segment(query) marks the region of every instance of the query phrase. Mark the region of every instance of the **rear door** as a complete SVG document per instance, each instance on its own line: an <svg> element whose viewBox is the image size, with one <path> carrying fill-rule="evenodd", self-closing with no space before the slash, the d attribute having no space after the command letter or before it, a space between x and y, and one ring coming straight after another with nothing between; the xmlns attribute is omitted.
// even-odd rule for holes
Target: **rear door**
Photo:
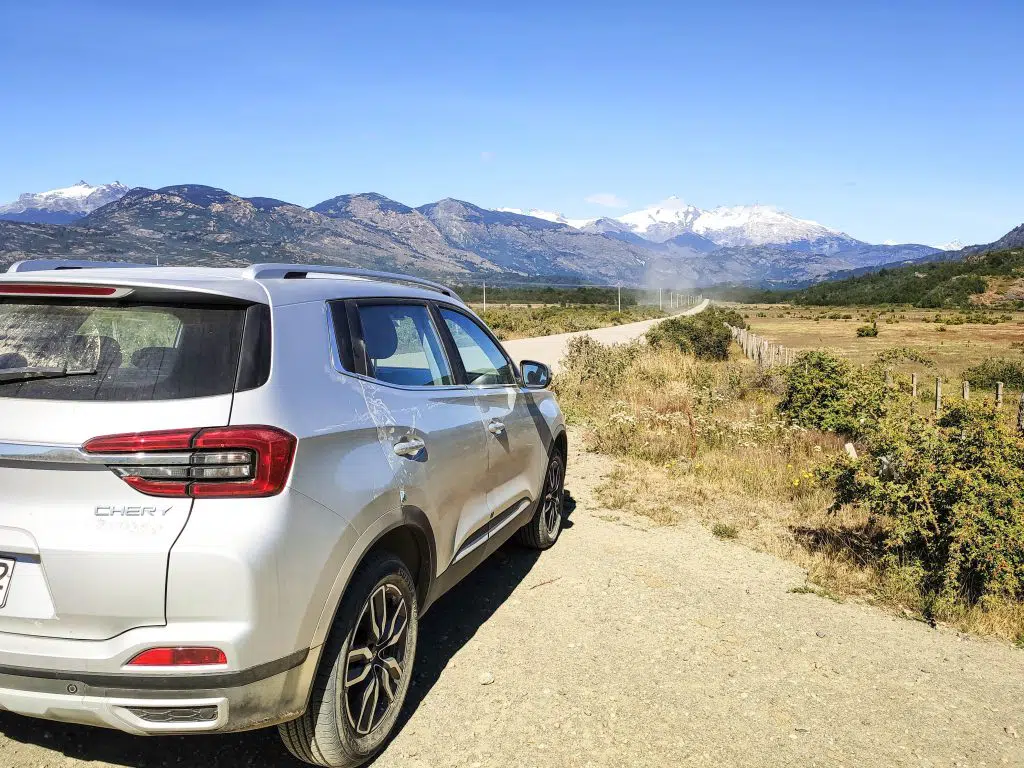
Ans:
<svg viewBox="0 0 1024 768"><path fill-rule="evenodd" d="M200 305L174 301L173 295L154 301L18 297L0 282L0 572L11 577L0 582L0 632L82 639L105 639L134 627L163 624L167 555L189 517L190 498L156 498L139 492L80 448L87 440L109 434L228 425L247 308L229 303Z"/></svg>
<svg viewBox="0 0 1024 768"><path fill-rule="evenodd" d="M496 531L513 520L517 512L537 497L546 464L546 446L538 426L544 419L536 420L531 412L532 398L520 388L514 366L499 344L476 318L456 308L440 305L439 312L457 352L469 389L474 393L488 437L487 444L488 469L487 474L488 502L492 515L491 532Z"/></svg>

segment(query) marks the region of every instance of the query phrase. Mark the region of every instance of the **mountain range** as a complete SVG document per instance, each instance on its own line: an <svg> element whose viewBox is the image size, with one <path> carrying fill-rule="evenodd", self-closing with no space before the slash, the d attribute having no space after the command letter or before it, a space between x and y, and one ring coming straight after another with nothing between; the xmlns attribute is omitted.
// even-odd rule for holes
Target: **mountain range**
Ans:
<svg viewBox="0 0 1024 768"><path fill-rule="evenodd" d="M548 211L485 208L451 198L413 208L376 193L340 195L308 208L272 198L238 196L217 188L190 184L151 189L112 184L94 187L82 182L63 189L21 196L13 204L0 206L0 265L35 256L146 261L174 264L238 265L258 261L302 261L405 271L459 280L505 282L530 281L613 284L695 286L727 282L761 285L816 282L837 273L936 257L940 250L926 245L875 245L765 205L700 209L675 198L617 218L571 220Z"/></svg>

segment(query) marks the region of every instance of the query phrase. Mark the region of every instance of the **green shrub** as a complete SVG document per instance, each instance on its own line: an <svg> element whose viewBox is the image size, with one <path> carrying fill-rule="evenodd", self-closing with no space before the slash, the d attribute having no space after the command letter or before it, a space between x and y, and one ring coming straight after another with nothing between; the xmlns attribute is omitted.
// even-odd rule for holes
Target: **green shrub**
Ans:
<svg viewBox="0 0 1024 768"><path fill-rule="evenodd" d="M1024 363L1006 358L990 358L964 371L963 378L975 386L993 387L997 381L1001 381L1007 386L1014 389L1024 389Z"/></svg>
<svg viewBox="0 0 1024 768"><path fill-rule="evenodd" d="M799 426L833 432L849 436L860 436L882 413L885 396L884 384L877 369L856 369L845 359L823 351L809 351L799 355L785 372L785 390L778 407L779 412Z"/></svg>
<svg viewBox="0 0 1024 768"><path fill-rule="evenodd" d="M857 337L877 337L879 332L877 326L877 322L873 320L870 325L861 326L857 328L856 333Z"/></svg>
<svg viewBox="0 0 1024 768"><path fill-rule="evenodd" d="M672 317L658 324L646 333L647 342L653 346L676 346L702 360L728 360L732 337L726 323L738 327L745 328L746 324L742 317L735 311L712 307L696 315L684 317Z"/></svg>
<svg viewBox="0 0 1024 768"><path fill-rule="evenodd" d="M933 599L934 612L965 599L969 602L1024 598L1024 441L1009 428L991 403L974 402L954 404L937 420L899 408L890 408L866 438L867 455L856 461L843 457L824 473L836 491L836 506L857 502L886 523L882 567L920 572L922 589Z"/></svg>

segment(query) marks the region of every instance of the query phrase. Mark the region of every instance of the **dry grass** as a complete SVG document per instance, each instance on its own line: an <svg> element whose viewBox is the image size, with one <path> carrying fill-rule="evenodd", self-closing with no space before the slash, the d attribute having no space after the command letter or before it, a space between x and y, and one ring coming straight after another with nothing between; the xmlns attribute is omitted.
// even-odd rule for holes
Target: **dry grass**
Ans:
<svg viewBox="0 0 1024 768"><path fill-rule="evenodd" d="M921 384L931 383L936 375L958 384L963 370L991 357L1015 357L1024 362L1024 349L1012 345L1024 338L1024 313L999 311L988 314L994 319L1010 316L994 325L971 323L952 325L934 322L935 318L952 319L964 314L956 310L899 309L891 312L865 307L812 307L781 305L733 305L745 318L756 334L799 351L826 348L836 350L854 362L868 364L879 352L900 347L910 347L934 361L933 368L912 363L904 368L908 371L917 370L922 376ZM857 338L855 328L868 322L877 314L879 336L874 338ZM832 317L850 315L849 319Z"/></svg>
<svg viewBox="0 0 1024 768"><path fill-rule="evenodd" d="M666 316L665 312L651 306L625 306L620 313L614 305L571 305L567 306L551 305L491 305L485 310L480 307L474 307L500 340L508 340L580 331L629 323Z"/></svg>
<svg viewBox="0 0 1024 768"><path fill-rule="evenodd" d="M908 572L882 570L876 560L881 529L856 508L829 512L834 497L817 482L815 469L842 451L842 441L833 435L791 427L776 416L773 383L744 360L705 364L672 349L654 349L640 345L609 348L588 340L570 352L555 386L569 418L584 425L588 449L619 457L616 468L600 490L608 508L641 515L665 526L695 518L722 538L734 538L751 547L793 561L808 571L808 589L832 598L854 597L886 605L901 613L921 619L933 610ZM971 631L1014 639L1024 636L1024 608L1016 603L981 607L962 606L934 618Z"/></svg>

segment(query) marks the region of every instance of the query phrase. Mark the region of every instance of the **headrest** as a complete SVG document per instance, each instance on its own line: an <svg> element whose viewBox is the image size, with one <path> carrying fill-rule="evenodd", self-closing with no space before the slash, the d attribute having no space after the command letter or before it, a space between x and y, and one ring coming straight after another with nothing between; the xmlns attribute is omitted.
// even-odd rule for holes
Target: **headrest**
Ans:
<svg viewBox="0 0 1024 768"><path fill-rule="evenodd" d="M89 336L77 335L72 338L68 356L68 368L95 367L97 371L104 372L113 368L119 368L122 362L122 355L120 346L116 340L108 336Z"/></svg>
<svg viewBox="0 0 1024 768"><path fill-rule="evenodd" d="M360 310L367 356L371 359L378 360L388 359L396 353L398 346L398 339L397 332L388 307L377 307L369 306Z"/></svg>

